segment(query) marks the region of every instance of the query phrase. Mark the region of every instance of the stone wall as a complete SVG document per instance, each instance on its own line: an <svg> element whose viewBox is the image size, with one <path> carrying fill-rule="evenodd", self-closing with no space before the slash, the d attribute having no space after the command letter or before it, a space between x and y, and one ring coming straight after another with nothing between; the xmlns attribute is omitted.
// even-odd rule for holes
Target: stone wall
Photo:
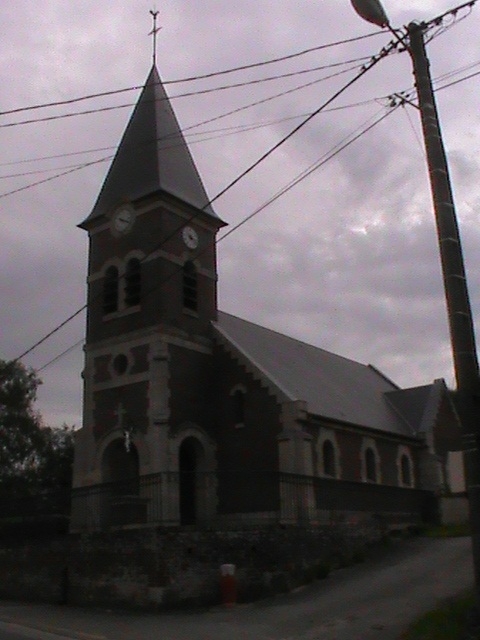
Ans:
<svg viewBox="0 0 480 640"><path fill-rule="evenodd" d="M440 502L441 518L442 524L463 524L469 522L469 507L468 498L464 495L453 495L449 496L442 496Z"/></svg>
<svg viewBox="0 0 480 640"><path fill-rule="evenodd" d="M125 606L149 609L220 604L221 600L219 574L220 564L231 563L237 566L238 600L245 602L289 590L323 575L330 568L344 564L362 552L363 547L380 539L383 535L379 523L372 518L354 525L339 523L308 529L296 527L275 526L241 531L189 531L184 529L136 528L86 534L75 534L4 544L0 548L0 598L86 605Z"/></svg>

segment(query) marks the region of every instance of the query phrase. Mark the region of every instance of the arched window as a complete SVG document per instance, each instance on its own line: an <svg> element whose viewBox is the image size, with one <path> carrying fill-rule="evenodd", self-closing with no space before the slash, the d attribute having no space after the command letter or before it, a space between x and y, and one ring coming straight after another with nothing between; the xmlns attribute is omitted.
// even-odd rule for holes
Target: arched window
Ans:
<svg viewBox="0 0 480 640"><path fill-rule="evenodd" d="M125 275L125 305L128 307L140 305L141 289L141 265L140 260L136 258L132 258L127 263Z"/></svg>
<svg viewBox="0 0 480 640"><path fill-rule="evenodd" d="M365 476L367 481L377 483L377 477L376 458L374 450L369 446L365 451L364 455L365 457Z"/></svg>
<svg viewBox="0 0 480 640"><path fill-rule="evenodd" d="M323 473L328 476L336 477L336 470L335 449L333 444L331 440L325 440L322 447Z"/></svg>
<svg viewBox="0 0 480 640"><path fill-rule="evenodd" d="M240 424L244 424L245 420L245 394L242 390L238 389L234 393L232 399L233 399L233 403L234 423L238 425Z"/></svg>
<svg viewBox="0 0 480 640"><path fill-rule="evenodd" d="M115 266L110 266L106 271L104 280L103 295L103 310L105 314L114 312L118 310L119 273L118 270Z"/></svg>
<svg viewBox="0 0 480 640"><path fill-rule="evenodd" d="M402 454L400 462L401 484L405 486L412 487L412 473L411 462L409 458L406 454Z"/></svg>
<svg viewBox="0 0 480 640"><path fill-rule="evenodd" d="M197 311L198 301L198 284L196 267L192 261L186 261L183 267L183 306L187 309L194 311Z"/></svg>

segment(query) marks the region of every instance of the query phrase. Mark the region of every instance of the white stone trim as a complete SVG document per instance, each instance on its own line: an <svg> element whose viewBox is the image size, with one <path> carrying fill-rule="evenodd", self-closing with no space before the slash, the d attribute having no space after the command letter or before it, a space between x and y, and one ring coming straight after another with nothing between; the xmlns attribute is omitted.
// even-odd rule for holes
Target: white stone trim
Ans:
<svg viewBox="0 0 480 640"><path fill-rule="evenodd" d="M216 468L216 444L205 431L199 425L189 422L185 422L176 429L170 429L168 436L169 458L169 471L179 472L179 464L180 448L184 441L191 438L197 441L203 451L203 455L198 461L199 482L204 485L207 483L212 486L200 486L196 498L197 522L209 522L217 510L217 479L215 474ZM178 485L178 495L169 496L171 507L170 520L180 522L180 488Z"/></svg>
<svg viewBox="0 0 480 640"><path fill-rule="evenodd" d="M382 484L381 463L381 459L378 450L376 442L373 438L367 437L362 438L362 444L360 452L361 476L362 481L365 482L377 484ZM371 449L374 453L375 461L376 481L374 482L371 480L367 479L366 459L365 456L367 449Z"/></svg>
<svg viewBox="0 0 480 640"><path fill-rule="evenodd" d="M119 375L115 374L115 378L111 380L99 383L94 384L93 388L95 392L113 388L126 386L142 382L148 381L150 377L148 371L137 374L129 375L130 374Z"/></svg>
<svg viewBox="0 0 480 640"><path fill-rule="evenodd" d="M108 370L110 374L111 378L117 382L125 382L128 377L128 382L130 382L130 377L128 372L132 366L133 362L133 358L130 349L122 349L120 344L118 347L112 350L110 355L111 355L110 361L108 365ZM119 356L124 355L127 359L127 367L125 372L121 374L117 373L114 366L114 359ZM95 384L95 388L98 388Z"/></svg>
<svg viewBox="0 0 480 640"><path fill-rule="evenodd" d="M185 422L176 429L170 429L169 434L169 450L170 456L169 467L168 471L179 471L179 452L181 444L188 438L191 437L199 441L204 451L204 459L201 471L212 472L216 470L216 446L215 442L199 425L189 422Z"/></svg>
<svg viewBox="0 0 480 640"><path fill-rule="evenodd" d="M145 252L142 251L138 249L134 249L132 250L131 250L124 256L123 261L125 267L129 260L136 258L140 260L142 263L145 259Z"/></svg>
<svg viewBox="0 0 480 640"><path fill-rule="evenodd" d="M124 202L120 201L106 214L108 221L96 226L88 231L89 237L105 231L111 232L111 223L110 219L117 208L123 204L132 206L135 211L135 215L137 219L143 215L160 210L167 214L173 214L184 219L186 224L192 220L192 212L183 210L179 205L169 202L157 200L148 204L141 204L128 201ZM210 232L212 227L197 216L195 220L195 225Z"/></svg>
<svg viewBox="0 0 480 640"><path fill-rule="evenodd" d="M126 265L130 259L137 258L142 262L146 261L144 252L136 249L130 251L122 258L115 256L106 260L99 270L90 274L87 279L87 283L91 283L105 277L106 271L109 267L114 266L118 269L120 278L124 277L126 269Z"/></svg>
<svg viewBox="0 0 480 640"><path fill-rule="evenodd" d="M238 391L240 391L245 394L247 393L247 389L245 385L240 383L235 385L231 388L231 389L229 393L230 396L232 396Z"/></svg>
<svg viewBox="0 0 480 640"><path fill-rule="evenodd" d="M126 340L124 334L85 345L85 351L95 357L103 355L110 355L113 349L119 346L122 348L131 348L153 343L157 340L160 334L158 327L147 327L149 328L130 332L130 338ZM166 343L185 348L202 353L208 354L212 354L212 347L178 337L172 336L161 332L161 337Z"/></svg>
<svg viewBox="0 0 480 640"><path fill-rule="evenodd" d="M113 441L118 440L124 441L124 431L117 427L110 431L98 441L95 453L95 470L97 471L98 478L97 482L101 483L103 481L101 477L102 471L102 461L106 449ZM145 475L145 469L149 470L150 460L150 453L145 441L144 434L140 433L134 432L131 437L138 454L139 462L139 476Z"/></svg>

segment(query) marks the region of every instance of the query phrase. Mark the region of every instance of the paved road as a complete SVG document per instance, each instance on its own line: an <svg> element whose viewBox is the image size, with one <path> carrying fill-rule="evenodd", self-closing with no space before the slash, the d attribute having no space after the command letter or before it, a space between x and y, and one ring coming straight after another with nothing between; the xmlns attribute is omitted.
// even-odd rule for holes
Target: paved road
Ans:
<svg viewBox="0 0 480 640"><path fill-rule="evenodd" d="M15 622L20 626L9 629L22 637L50 640L50 633L55 632L63 638L78 638L86 640L150 640L155 637L164 640L396 640L405 627L420 614L434 607L437 603L470 587L473 582L470 542L468 538L433 540L418 538L395 543L393 548L362 564L335 572L327 579L288 594L231 609L216 608L199 612L167 614L138 614L65 607L0 603L0 620ZM10 630L0 623L0 640L19 639L14 636L2 635ZM34 634L32 628L43 630L48 635Z"/></svg>
<svg viewBox="0 0 480 640"><path fill-rule="evenodd" d="M36 629L26 627L22 625L0 622L0 640L24 640L28 639L35 640L71 640L71 636L64 636Z"/></svg>

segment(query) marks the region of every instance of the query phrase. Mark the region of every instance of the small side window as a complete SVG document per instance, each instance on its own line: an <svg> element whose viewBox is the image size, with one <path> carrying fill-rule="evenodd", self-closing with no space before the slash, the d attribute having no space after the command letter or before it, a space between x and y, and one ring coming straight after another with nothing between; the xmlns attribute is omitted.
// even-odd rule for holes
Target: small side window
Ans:
<svg viewBox="0 0 480 640"><path fill-rule="evenodd" d="M336 468L335 451L333 443L329 440L325 440L322 447L323 473L328 476L336 477Z"/></svg>

